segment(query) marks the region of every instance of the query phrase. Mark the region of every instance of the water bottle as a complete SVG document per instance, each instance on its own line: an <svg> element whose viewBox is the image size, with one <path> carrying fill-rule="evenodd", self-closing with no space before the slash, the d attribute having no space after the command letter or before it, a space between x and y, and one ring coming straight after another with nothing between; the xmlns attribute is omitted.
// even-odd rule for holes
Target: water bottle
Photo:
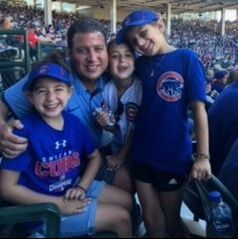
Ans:
<svg viewBox="0 0 238 239"><path fill-rule="evenodd" d="M224 202L220 193L220 192L216 191L212 191L209 195L210 202L210 206L208 209L208 218L207 222L206 231L207 237L214 238L230 238L234 237L234 227L231 210L228 204Z"/></svg>

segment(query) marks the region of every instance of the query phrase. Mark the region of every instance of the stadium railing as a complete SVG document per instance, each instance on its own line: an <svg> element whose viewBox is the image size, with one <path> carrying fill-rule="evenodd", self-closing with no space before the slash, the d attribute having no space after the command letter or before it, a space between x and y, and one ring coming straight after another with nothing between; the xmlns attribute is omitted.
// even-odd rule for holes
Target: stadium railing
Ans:
<svg viewBox="0 0 238 239"><path fill-rule="evenodd" d="M27 31L23 30L0 30L0 94L7 88L12 85L20 79L26 74L30 71L31 63L29 52L28 35Z"/></svg>
<svg viewBox="0 0 238 239"><path fill-rule="evenodd" d="M60 218L60 214L59 210L57 206L51 203L45 203L28 205L14 206L10 206L6 203L2 201L0 204L0 238L20 238L28 236L26 231L27 231L24 223L29 222L44 222L46 226L46 238L58 238L59 236Z"/></svg>

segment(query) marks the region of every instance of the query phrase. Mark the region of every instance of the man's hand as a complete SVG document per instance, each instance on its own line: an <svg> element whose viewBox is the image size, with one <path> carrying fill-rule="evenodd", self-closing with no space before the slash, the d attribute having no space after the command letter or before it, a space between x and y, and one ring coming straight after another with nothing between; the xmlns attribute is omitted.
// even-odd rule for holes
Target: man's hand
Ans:
<svg viewBox="0 0 238 239"><path fill-rule="evenodd" d="M27 139L25 138L14 135L12 132L14 128L20 129L24 127L19 120L13 120L6 123L0 124L0 151L4 157L9 158L14 158L26 150L28 143Z"/></svg>

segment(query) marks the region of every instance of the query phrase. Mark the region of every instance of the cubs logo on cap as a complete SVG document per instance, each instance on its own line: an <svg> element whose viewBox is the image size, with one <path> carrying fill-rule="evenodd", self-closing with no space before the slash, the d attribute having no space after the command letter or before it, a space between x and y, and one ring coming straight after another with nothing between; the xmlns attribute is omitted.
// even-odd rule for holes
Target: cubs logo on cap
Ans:
<svg viewBox="0 0 238 239"><path fill-rule="evenodd" d="M57 64L49 63L47 64L43 64L38 66L32 70L28 78L28 79L23 87L23 91L27 91L31 89L38 79L43 78L43 77L50 78L57 81L64 83L68 85L71 85L70 76L69 72L63 67Z"/></svg>
<svg viewBox="0 0 238 239"><path fill-rule="evenodd" d="M139 10L133 12L125 18L122 24L122 27L117 34L116 38L116 42L119 44L125 42L125 38L127 30L132 27L136 27L145 25L158 20L159 19L159 15L156 13L152 11L146 10Z"/></svg>

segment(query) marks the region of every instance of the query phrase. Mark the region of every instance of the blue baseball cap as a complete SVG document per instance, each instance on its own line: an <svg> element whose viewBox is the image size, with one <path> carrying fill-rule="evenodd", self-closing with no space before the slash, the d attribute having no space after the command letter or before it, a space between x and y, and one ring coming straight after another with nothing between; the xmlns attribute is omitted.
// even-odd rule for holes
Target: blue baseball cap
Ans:
<svg viewBox="0 0 238 239"><path fill-rule="evenodd" d="M116 42L119 44L125 42L125 38L127 30L132 27L136 27L145 25L158 20L159 19L159 15L155 12L147 10L138 10L136 11L135 11L130 14L123 20L121 29L119 31L117 34L116 38Z"/></svg>
<svg viewBox="0 0 238 239"><path fill-rule="evenodd" d="M70 76L69 72L63 67L57 64L47 63L49 64L42 64L33 69L28 77L28 79L23 87L23 91L27 91L32 89L32 88L37 81L39 79L45 77L50 78L57 81L64 83L68 85L71 85Z"/></svg>
<svg viewBox="0 0 238 239"><path fill-rule="evenodd" d="M217 80L220 80L226 76L228 72L224 70L223 70L216 72L214 76Z"/></svg>

